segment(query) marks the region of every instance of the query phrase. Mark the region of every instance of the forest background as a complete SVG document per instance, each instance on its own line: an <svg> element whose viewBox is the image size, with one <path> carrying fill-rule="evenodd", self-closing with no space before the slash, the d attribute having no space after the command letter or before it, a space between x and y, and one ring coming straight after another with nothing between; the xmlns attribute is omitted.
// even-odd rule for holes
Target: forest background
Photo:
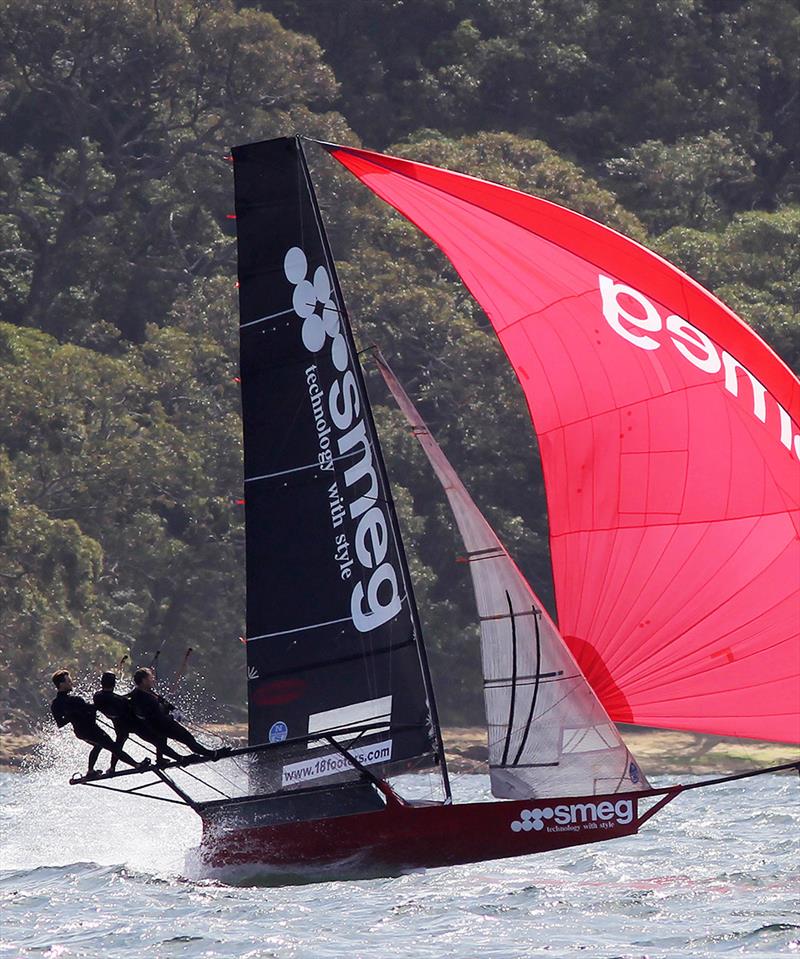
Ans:
<svg viewBox="0 0 800 959"><path fill-rule="evenodd" d="M41 715L51 669L64 663L82 672L149 660L160 650L162 676L173 677L188 646L193 648L190 681L202 684L204 711L241 717L244 692L243 526L234 234L231 169L223 158L232 144L301 132L311 137L366 146L481 176L560 202L640 240L684 268L745 318L796 371L800 358L800 12L791 0L178 0L0 0L0 667L0 701L7 723ZM478 502L545 601L552 606L544 494L535 445L521 394L485 317L429 242L309 146L333 249L360 343L379 343ZM446 501L403 422L372 375L370 384L407 543L442 713L447 723L479 723L482 714L475 607Z"/></svg>

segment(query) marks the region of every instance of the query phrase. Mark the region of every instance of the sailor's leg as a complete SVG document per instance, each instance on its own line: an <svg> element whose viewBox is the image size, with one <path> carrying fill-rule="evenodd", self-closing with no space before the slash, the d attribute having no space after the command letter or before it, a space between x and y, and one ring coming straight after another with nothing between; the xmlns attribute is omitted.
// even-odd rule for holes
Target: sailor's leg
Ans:
<svg viewBox="0 0 800 959"><path fill-rule="evenodd" d="M194 736L184 727L172 719L167 726L166 724L164 730L167 736L185 745L195 753L204 756L212 756L216 754L214 750L204 746L196 740Z"/></svg>
<svg viewBox="0 0 800 959"><path fill-rule="evenodd" d="M115 723L114 726L116 734L116 739L115 744L121 751L130 734L130 728L121 724ZM110 771L114 771L117 765L118 759L120 758L117 753L112 753L112 757L110 767Z"/></svg>
<svg viewBox="0 0 800 959"><path fill-rule="evenodd" d="M178 752L170 746L169 746L165 736L159 747L162 754L167 756L174 760L182 759L182 754Z"/></svg>
<svg viewBox="0 0 800 959"><path fill-rule="evenodd" d="M96 763L99 757L102 748L103 747L95 742L89 754L87 774L94 772Z"/></svg>
<svg viewBox="0 0 800 959"><path fill-rule="evenodd" d="M123 750L115 743L107 733L98 726L91 734L91 739L87 735L87 740L94 744L94 748L92 752L96 760L100 750L104 749L109 751L113 757L124 762L129 765L135 767L142 765Z"/></svg>
<svg viewBox="0 0 800 959"><path fill-rule="evenodd" d="M127 764L134 767L142 766L142 764L116 745L112 740L110 746L106 746L112 753L113 759L120 759ZM149 759L144 762L149 763Z"/></svg>
<svg viewBox="0 0 800 959"><path fill-rule="evenodd" d="M182 758L182 755L167 744L167 739L165 735L151 728L146 728L141 724L132 731L143 740L155 747L156 753L156 763L160 766L164 764L164 757L165 755L174 760Z"/></svg>

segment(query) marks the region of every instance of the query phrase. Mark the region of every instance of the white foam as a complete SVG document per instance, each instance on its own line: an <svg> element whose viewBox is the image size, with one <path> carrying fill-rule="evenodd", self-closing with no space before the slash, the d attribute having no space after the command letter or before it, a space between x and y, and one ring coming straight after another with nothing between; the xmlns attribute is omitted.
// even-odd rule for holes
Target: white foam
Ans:
<svg viewBox="0 0 800 959"><path fill-rule="evenodd" d="M3 806L2 869L30 869L41 865L56 866L89 861L104 865L124 865L151 873L171 875L182 872L186 850L200 841L200 820L190 809L88 786L70 786L68 780L73 773L85 770L88 746L74 738L70 729L44 731L42 741L21 772L3 777L14 799ZM145 755L135 745L130 750L136 759Z"/></svg>

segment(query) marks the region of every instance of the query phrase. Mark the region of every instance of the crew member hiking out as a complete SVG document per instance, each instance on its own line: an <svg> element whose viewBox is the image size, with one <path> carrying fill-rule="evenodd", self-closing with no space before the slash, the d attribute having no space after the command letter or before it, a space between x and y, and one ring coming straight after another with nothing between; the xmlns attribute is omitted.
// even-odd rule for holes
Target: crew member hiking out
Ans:
<svg viewBox="0 0 800 959"><path fill-rule="evenodd" d="M149 758L140 763L123 750L96 722L97 708L88 703L81 697L72 693L73 686L69 671L59 670L53 674L52 679L57 689L57 694L51 705L51 711L58 727L62 728L68 724L72 725L75 737L92 745L88 760L87 777L95 777L102 774L94 768L100 753L104 749L109 751L115 760L120 759L132 767L144 769L150 764Z"/></svg>
<svg viewBox="0 0 800 959"><path fill-rule="evenodd" d="M189 731L175 719L173 715L177 709L154 690L155 676L153 669L141 667L134 674L134 688L130 695L136 718L142 722L149 730L158 735L184 744L196 754L216 759L227 750L213 750L199 743Z"/></svg>
<svg viewBox="0 0 800 959"><path fill-rule="evenodd" d="M164 754L175 760L181 759L181 755L167 744L166 736L159 734L137 718L129 695L120 695L115 692L116 676L113 672L104 672L101 677L101 688L94 693L93 699L95 707L112 721L116 735L116 745L122 749L131 733L155 747L157 765L164 766ZM118 757L113 755L110 770L114 772Z"/></svg>

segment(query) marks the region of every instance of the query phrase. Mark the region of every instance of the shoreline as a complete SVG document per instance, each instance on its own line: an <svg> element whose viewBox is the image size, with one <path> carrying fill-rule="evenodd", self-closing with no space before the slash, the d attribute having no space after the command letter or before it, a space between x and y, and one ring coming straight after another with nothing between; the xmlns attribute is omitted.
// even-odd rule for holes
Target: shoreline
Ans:
<svg viewBox="0 0 800 959"><path fill-rule="evenodd" d="M710 775L726 773L740 769L753 769L795 761L799 758L797 750L788 745L676 731L628 726L621 726L620 730L626 744L647 775L672 774ZM482 727L444 727L442 731L449 769L452 774L486 773L486 730ZM19 730L4 731L0 743L0 772L22 772L26 758L32 756L42 737L38 732ZM214 724L204 727L208 732L236 745L246 744L246 723Z"/></svg>
<svg viewBox="0 0 800 959"><path fill-rule="evenodd" d="M762 768L799 760L798 749L786 744L757 741L679 731L620 725L620 731L624 741L646 775L703 775L726 774L737 770ZM486 730L481 727L455 727L443 729L448 765L452 772L486 772Z"/></svg>

